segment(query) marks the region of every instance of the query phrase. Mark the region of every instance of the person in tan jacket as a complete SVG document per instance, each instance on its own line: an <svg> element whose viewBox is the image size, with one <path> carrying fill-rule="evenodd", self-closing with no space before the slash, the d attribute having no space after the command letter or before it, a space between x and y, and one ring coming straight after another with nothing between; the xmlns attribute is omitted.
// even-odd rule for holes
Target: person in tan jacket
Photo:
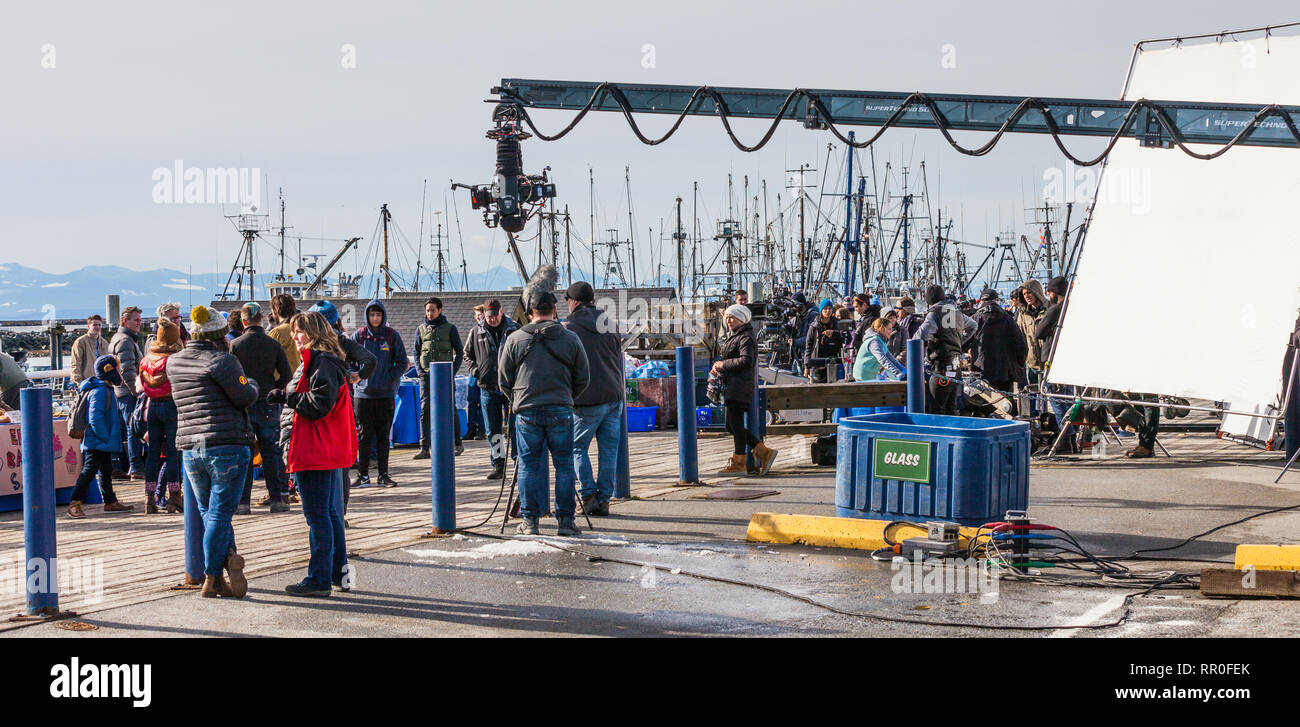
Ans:
<svg viewBox="0 0 1300 727"><path fill-rule="evenodd" d="M1047 300L1041 284L1038 280L1029 279L1020 290L1024 300L1018 307L1016 319L1018 326L1025 337L1028 345L1028 352L1025 364L1027 368L1041 370L1043 362L1041 344L1035 332L1037 322L1044 314Z"/></svg>
<svg viewBox="0 0 1300 727"><path fill-rule="evenodd" d="M270 302L271 313L277 324L266 333L281 344L287 355L291 369L296 371L301 363L301 358L296 344L293 339L289 321L297 311L295 301L289 294L281 293L273 297Z"/></svg>
<svg viewBox="0 0 1300 727"><path fill-rule="evenodd" d="M87 327L87 333L77 338L73 344L71 354L71 365L73 382L78 385L87 379L95 375L94 364L97 358L109 352L109 342L102 337L103 318L96 314L86 319Z"/></svg>

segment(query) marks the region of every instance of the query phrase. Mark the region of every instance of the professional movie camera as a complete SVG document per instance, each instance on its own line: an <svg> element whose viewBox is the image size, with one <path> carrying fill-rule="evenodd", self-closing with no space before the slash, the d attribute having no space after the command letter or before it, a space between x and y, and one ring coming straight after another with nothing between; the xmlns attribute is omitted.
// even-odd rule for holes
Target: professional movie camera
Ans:
<svg viewBox="0 0 1300 727"><path fill-rule="evenodd" d="M548 180L549 166L539 175L524 175L520 142L532 136L521 128L520 106L513 103L499 103L493 113L494 128L485 135L496 142L496 168L492 183L484 185L469 185L453 182L452 189L463 188L470 190L472 208L483 210L484 223L490 228L499 227L512 234L522 231L529 217L529 206L541 206L545 200L556 196L556 186Z"/></svg>
<svg viewBox="0 0 1300 727"><path fill-rule="evenodd" d="M801 352L793 352L793 340L797 331L798 318L805 313L805 307L792 299L788 290L777 289L763 305L762 316L755 316L762 319L762 325L758 328L758 344L762 359L779 368L787 370L791 369L793 361Z"/></svg>

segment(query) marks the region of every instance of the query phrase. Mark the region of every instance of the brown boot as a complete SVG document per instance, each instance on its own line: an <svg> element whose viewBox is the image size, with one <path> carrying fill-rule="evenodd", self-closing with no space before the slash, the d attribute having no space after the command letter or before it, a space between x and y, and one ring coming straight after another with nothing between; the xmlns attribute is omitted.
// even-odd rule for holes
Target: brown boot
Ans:
<svg viewBox="0 0 1300 727"><path fill-rule="evenodd" d="M746 462L746 456L742 454L738 455L733 454L729 464L717 473L721 475L732 474L743 474L747 473Z"/></svg>
<svg viewBox="0 0 1300 727"><path fill-rule="evenodd" d="M169 491L169 497L166 506L167 513L183 513L183 500L182 493L178 490Z"/></svg>
<svg viewBox="0 0 1300 727"><path fill-rule="evenodd" d="M225 563L225 566L229 580L229 588L235 598L242 598L247 594L248 586L247 580L243 572L245 563L244 558L231 548Z"/></svg>
<svg viewBox="0 0 1300 727"><path fill-rule="evenodd" d="M754 447L752 452L759 465L759 474L764 475L768 474L772 466L777 455L776 451L769 448L762 442L758 442Z"/></svg>
<svg viewBox="0 0 1300 727"><path fill-rule="evenodd" d="M156 501L156 488L151 490L146 486L146 498L145 502L146 510L146 514L155 514L159 512Z"/></svg>
<svg viewBox="0 0 1300 727"><path fill-rule="evenodd" d="M1139 445L1125 453L1128 458L1149 458L1153 456L1153 452L1151 449L1141 445Z"/></svg>
<svg viewBox="0 0 1300 727"><path fill-rule="evenodd" d="M236 597L221 575L214 576L206 574L205 579L201 592L201 596L205 598L228 597Z"/></svg>
<svg viewBox="0 0 1300 727"><path fill-rule="evenodd" d="M82 502L73 500L69 502L67 513L68 517L74 519L81 519L86 517L83 507Z"/></svg>
<svg viewBox="0 0 1300 727"><path fill-rule="evenodd" d="M104 504L103 511L106 512L129 512L133 510L135 506L118 501L116 502Z"/></svg>

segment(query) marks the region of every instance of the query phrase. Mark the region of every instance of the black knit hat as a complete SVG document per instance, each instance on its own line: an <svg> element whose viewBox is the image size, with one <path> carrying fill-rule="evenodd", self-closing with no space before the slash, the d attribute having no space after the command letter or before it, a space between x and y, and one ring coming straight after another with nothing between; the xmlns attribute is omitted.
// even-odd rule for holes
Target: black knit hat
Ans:
<svg viewBox="0 0 1300 727"><path fill-rule="evenodd" d="M590 303L594 302L594 291L591 285L584 281L578 281L571 284L566 291L566 298L577 301L581 303Z"/></svg>
<svg viewBox="0 0 1300 727"><path fill-rule="evenodd" d="M1057 294L1059 296L1065 296L1068 291L1068 282L1066 278L1062 276L1054 277L1047 285L1045 291Z"/></svg>
<svg viewBox="0 0 1300 727"><path fill-rule="evenodd" d="M945 298L945 293L943 287L937 284L931 284L926 291L926 301L928 305L933 305L938 303Z"/></svg>

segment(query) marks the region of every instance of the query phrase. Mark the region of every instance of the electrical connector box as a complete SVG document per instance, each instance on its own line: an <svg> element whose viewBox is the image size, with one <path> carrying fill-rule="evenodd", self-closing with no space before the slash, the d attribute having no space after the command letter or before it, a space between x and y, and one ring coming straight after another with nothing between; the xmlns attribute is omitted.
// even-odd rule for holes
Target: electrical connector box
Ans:
<svg viewBox="0 0 1300 727"><path fill-rule="evenodd" d="M954 522L944 521L928 521L926 524L928 540L945 542L950 541L956 541L960 531L960 524Z"/></svg>
<svg viewBox="0 0 1300 727"><path fill-rule="evenodd" d="M918 554L922 560L933 558L946 558L958 555L963 551L956 539L950 540L938 540L930 538L918 538L905 539L900 546L900 555L909 560L915 560Z"/></svg>

